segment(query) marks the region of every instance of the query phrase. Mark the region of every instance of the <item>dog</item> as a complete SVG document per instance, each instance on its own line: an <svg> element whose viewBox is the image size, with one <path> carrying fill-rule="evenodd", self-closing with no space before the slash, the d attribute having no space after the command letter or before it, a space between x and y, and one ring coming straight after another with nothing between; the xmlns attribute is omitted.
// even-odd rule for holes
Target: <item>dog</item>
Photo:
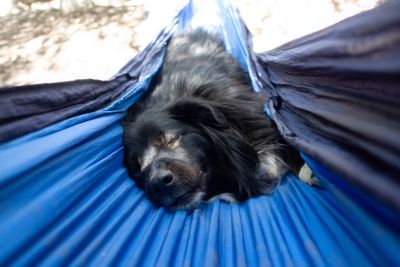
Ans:
<svg viewBox="0 0 400 267"><path fill-rule="evenodd" d="M249 197L272 193L285 173L290 170L297 172L302 163L299 154L282 140L275 125L263 112L263 99L252 90L248 74L241 67L226 51L221 41L215 36L204 31L198 30L180 34L172 38L168 45L163 65L151 83L149 93L129 110L125 119L123 141L125 154L124 163L130 176L154 204L171 209L195 209L200 203L220 198L229 202L245 201Z"/></svg>

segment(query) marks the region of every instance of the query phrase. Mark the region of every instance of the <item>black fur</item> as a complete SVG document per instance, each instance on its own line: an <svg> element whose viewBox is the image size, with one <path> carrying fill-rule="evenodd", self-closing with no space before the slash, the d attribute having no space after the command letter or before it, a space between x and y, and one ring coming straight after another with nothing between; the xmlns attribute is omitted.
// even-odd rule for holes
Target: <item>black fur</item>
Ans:
<svg viewBox="0 0 400 267"><path fill-rule="evenodd" d="M131 108L125 123L124 141L125 149L125 164L130 175L155 203L172 208L193 208L199 204L199 200L193 200L195 193L204 192L201 196L201 200L207 200L222 193L232 193L236 199L242 201L252 196L270 193L289 168L285 162L286 146L279 136L275 126L263 112L263 103L260 96L251 89L249 78L236 61L226 53L222 44L217 38L202 31L197 31L176 36L171 40L163 66L152 82L152 90L144 99ZM276 169L270 170L272 162L262 162L268 156L275 158ZM139 160L150 161L146 167L140 166ZM164 137L165 133L174 133L172 137ZM171 183L159 182L163 179L167 181L173 179ZM301 164L297 161L293 168L297 168ZM170 138L175 145L168 145Z"/></svg>

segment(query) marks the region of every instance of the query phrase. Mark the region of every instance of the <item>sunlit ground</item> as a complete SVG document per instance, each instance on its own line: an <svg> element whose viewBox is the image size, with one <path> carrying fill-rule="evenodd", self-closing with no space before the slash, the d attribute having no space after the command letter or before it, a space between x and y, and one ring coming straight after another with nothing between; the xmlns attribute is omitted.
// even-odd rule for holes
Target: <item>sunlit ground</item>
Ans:
<svg viewBox="0 0 400 267"><path fill-rule="evenodd" d="M55 0L47 4L35 5L23 11L13 10L11 14L0 16L0 86L51 82L85 78L108 79L152 39L155 33L170 20L179 4L177 0L169 1L121 0L117 1L93 0L96 6L86 9L67 13L59 11ZM378 0L262 0L237 0L236 3L247 25L254 36L254 49L258 52L266 51L293 39L323 28L362 11L370 9L377 5ZM0 2L0 10L5 10L4 1Z"/></svg>

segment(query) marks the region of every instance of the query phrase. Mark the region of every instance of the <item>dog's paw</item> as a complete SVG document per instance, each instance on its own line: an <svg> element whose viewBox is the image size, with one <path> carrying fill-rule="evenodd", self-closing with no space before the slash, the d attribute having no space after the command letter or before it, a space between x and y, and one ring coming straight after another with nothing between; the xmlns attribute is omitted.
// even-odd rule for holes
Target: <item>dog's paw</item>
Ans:
<svg viewBox="0 0 400 267"><path fill-rule="evenodd" d="M319 182L317 177L313 174L311 170L307 164L304 164L301 168L298 175L299 179L311 186L318 187L316 188L321 188L321 186Z"/></svg>

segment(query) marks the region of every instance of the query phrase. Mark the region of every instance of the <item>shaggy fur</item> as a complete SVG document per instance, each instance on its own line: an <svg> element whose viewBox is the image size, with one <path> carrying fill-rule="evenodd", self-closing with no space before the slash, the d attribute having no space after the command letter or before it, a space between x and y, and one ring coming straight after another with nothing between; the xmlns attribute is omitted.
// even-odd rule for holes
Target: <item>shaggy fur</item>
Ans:
<svg viewBox="0 0 400 267"><path fill-rule="evenodd" d="M297 170L300 165L299 158L290 151L294 164L290 163L286 157L288 149L279 136L276 128L264 113L262 100L251 88L248 76L234 59L226 53L222 44L217 38L201 31L196 31L175 36L169 43L163 66L152 82L150 93L141 101L130 109L124 127L125 163L130 175L154 203L173 209L192 209L202 202L219 197L229 201L242 201L252 196L271 193L289 167Z"/></svg>

